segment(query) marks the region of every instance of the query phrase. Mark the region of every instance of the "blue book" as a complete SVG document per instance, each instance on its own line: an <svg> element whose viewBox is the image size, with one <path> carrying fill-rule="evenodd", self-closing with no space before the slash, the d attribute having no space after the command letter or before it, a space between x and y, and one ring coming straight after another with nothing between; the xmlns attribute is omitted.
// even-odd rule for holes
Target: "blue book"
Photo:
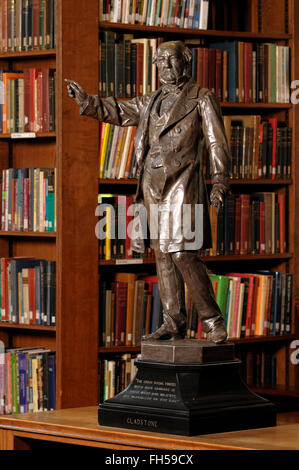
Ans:
<svg viewBox="0 0 299 470"><path fill-rule="evenodd" d="M55 410L56 406L56 360L55 353L48 355L48 371L49 377L48 375L49 385L49 392L50 390L48 401L48 409L51 410Z"/></svg>
<svg viewBox="0 0 299 470"><path fill-rule="evenodd" d="M28 411L27 406L27 354L25 353L19 353L18 356L18 377L19 399L19 412L21 413L25 413Z"/></svg>
<svg viewBox="0 0 299 470"><path fill-rule="evenodd" d="M199 29L200 11L200 6L201 0L195 0L194 13L194 15L192 29Z"/></svg>
<svg viewBox="0 0 299 470"><path fill-rule="evenodd" d="M24 319L23 315L24 312L19 312L19 299L18 278L18 274L21 274L23 268L34 268L40 265L41 260L37 259L30 259L20 258L18 259L16 258L11 260L11 266L12 288L12 317L14 322L18 323L19 318L23 319L23 321L28 322L30 319ZM23 306L23 299L22 297L23 293L22 284L20 287L21 300L20 305Z"/></svg>
<svg viewBox="0 0 299 470"><path fill-rule="evenodd" d="M36 319L36 324L38 325L42 325L41 312L41 281L40 266L35 266L35 299Z"/></svg>
<svg viewBox="0 0 299 470"><path fill-rule="evenodd" d="M238 41L233 41L235 42L231 42L219 43L220 42L210 44L210 47L214 49L219 49L228 51L228 102L239 102L238 77Z"/></svg>

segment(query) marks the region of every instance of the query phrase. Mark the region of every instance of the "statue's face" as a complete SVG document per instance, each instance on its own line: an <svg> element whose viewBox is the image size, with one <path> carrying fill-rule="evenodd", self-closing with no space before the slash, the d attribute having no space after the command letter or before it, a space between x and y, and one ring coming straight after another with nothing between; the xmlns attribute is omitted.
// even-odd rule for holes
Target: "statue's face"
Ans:
<svg viewBox="0 0 299 470"><path fill-rule="evenodd" d="M159 78L162 84L176 84L183 77L184 73L185 64L182 52L179 47L175 45L170 44L165 47L162 45L158 48L157 63Z"/></svg>

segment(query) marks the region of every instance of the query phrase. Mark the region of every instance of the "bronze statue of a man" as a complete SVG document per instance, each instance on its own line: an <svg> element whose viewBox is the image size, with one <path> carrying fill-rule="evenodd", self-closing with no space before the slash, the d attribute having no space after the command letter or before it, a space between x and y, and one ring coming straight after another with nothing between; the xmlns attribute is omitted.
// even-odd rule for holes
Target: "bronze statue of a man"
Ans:
<svg viewBox="0 0 299 470"><path fill-rule="evenodd" d="M199 143L203 137L209 154L212 187L209 201L216 207L222 206L224 197L229 188L229 177L230 159L220 106L215 96L210 90L202 88L190 77L192 53L181 41L172 41L160 44L153 60L157 64L161 88L149 94L126 101L119 101L112 97L101 99L96 95L88 95L78 83L67 80L68 93L80 106L80 113L118 126L138 126L135 136L135 151L138 168L139 181L135 201L142 202L149 213L152 206L158 207L159 213L163 214L163 210L171 207L171 228L163 226L163 217L159 217L158 237L151 239L155 254L160 294L163 307L163 323L157 330L142 340L153 339L159 340L184 337L186 330L186 317L184 287L185 282L202 323L203 331L210 334L210 339L216 343L224 342L228 336L221 313L216 301L206 266L200 255L200 250L195 248L182 232L181 217L177 216L188 205L191 209L191 218L194 219L194 208L199 205L203 208L202 219L203 240L200 248L207 248L211 246L211 231L209 215L209 202L198 150ZM142 247L138 246L134 248L141 252Z"/></svg>

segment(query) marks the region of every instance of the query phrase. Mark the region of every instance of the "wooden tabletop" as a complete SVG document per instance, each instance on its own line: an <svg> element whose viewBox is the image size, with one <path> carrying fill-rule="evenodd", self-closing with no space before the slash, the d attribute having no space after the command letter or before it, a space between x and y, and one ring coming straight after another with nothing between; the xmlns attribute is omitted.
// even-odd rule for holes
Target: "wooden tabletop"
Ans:
<svg viewBox="0 0 299 470"><path fill-rule="evenodd" d="M18 415L0 416L0 430L2 434L9 433L19 437L29 437L60 442L74 442L89 446L103 447L107 449L163 449L172 450L176 449L193 450L231 450L243 449L270 450L290 450L299 449L299 412L282 414L278 415L278 425L275 427L188 437L175 435L163 434L125 429L100 426L97 422L97 406L71 409L58 410L50 412L20 414Z"/></svg>

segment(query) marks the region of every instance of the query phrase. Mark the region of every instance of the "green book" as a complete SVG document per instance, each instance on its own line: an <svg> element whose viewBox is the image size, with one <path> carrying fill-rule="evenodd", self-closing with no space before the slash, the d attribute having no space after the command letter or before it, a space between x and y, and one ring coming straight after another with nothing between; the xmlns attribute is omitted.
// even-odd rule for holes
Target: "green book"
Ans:
<svg viewBox="0 0 299 470"><path fill-rule="evenodd" d="M18 363L17 354L12 353L11 356L11 370L12 390L12 408L13 414L17 414L19 410L18 395L18 376L17 372L18 368Z"/></svg>
<svg viewBox="0 0 299 470"><path fill-rule="evenodd" d="M223 317L225 316L228 285L229 280L228 276L222 275L210 274L209 276L211 280L214 280L218 282L217 289L216 300L219 307L221 311Z"/></svg>

